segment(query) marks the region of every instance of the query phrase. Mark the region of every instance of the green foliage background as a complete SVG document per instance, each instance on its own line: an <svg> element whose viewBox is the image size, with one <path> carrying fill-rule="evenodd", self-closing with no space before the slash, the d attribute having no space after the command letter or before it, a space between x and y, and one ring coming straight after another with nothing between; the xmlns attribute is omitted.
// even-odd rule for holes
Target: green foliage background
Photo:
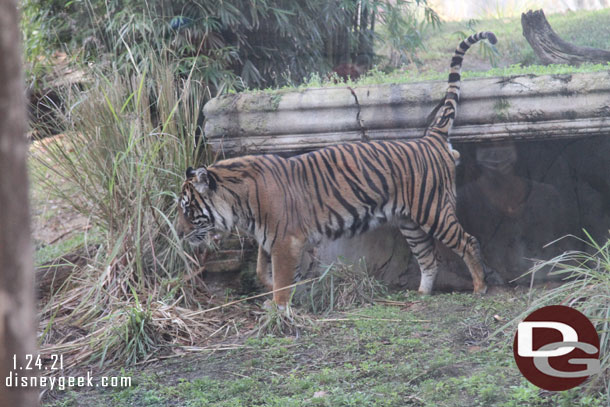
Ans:
<svg viewBox="0 0 610 407"><path fill-rule="evenodd" d="M366 55L371 62L375 57L374 44L378 42L388 45L407 59L423 46L423 29L429 24L436 27L439 23L438 15L427 5L427 0L272 0L126 1L76 0L65 2L54 0L24 0L23 7L24 20L23 27L28 62L36 66L41 55L61 48L80 62L91 62L112 67L134 65L142 69L148 52L167 53L179 62L179 74L185 74L195 65L195 79L206 83L212 96L225 91L234 91L249 87L270 87L300 83L312 73L325 74L335 65L353 61L357 55ZM376 34L375 23L385 25L384 37Z"/></svg>

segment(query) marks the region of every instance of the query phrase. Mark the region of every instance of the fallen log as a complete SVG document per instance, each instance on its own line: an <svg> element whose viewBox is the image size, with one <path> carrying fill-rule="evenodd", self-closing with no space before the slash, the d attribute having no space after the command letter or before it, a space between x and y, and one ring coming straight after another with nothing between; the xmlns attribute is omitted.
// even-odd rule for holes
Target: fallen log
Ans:
<svg viewBox="0 0 610 407"><path fill-rule="evenodd" d="M578 65L585 62L600 63L604 63L610 61L610 51L589 47L574 45L563 40L557 35L548 22L542 9L534 11L530 10L522 14L521 19L523 34L537 56L543 64L561 64Z"/></svg>

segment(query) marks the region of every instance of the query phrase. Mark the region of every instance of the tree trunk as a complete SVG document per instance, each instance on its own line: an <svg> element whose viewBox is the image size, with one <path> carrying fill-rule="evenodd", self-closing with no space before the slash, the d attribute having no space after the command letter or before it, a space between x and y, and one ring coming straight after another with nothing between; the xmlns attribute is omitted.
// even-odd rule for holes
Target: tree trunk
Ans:
<svg viewBox="0 0 610 407"><path fill-rule="evenodd" d="M21 65L22 56L19 44L20 36L18 27L19 17L16 0L0 0L0 79L3 83L0 87L0 378L2 385L0 392L0 406L38 406L38 389L30 387L15 387L15 372L21 377L38 375L36 371L19 370L19 366L26 366L26 355L35 355L34 275L31 252L26 157L27 148L25 99ZM16 355L16 370L13 360ZM9 381L12 373L12 386Z"/></svg>
<svg viewBox="0 0 610 407"><path fill-rule="evenodd" d="M544 65L553 64L564 64L577 65L584 62L603 63L610 61L610 52L605 50L589 47L582 47L571 44L561 39L553 30L547 20L542 10L530 11L522 14L521 19L523 34L539 59Z"/></svg>

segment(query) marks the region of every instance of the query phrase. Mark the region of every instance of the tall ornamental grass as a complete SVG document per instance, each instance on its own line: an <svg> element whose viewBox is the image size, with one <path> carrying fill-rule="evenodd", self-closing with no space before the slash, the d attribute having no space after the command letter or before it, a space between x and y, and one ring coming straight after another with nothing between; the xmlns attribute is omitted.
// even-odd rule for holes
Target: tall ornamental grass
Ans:
<svg viewBox="0 0 610 407"><path fill-rule="evenodd" d="M205 149L195 145L196 121L204 99L205 86L188 76L176 79L174 65L159 58L146 64L148 70L124 69L88 72L89 82L70 88L62 94L63 106L52 106L59 125L66 132L46 143L46 152L34 155L35 182L44 183L51 194L69 203L79 215L88 218L99 238L84 267L74 267L70 278L41 303L40 340L43 352L62 352L66 357L68 366L81 366L86 363L126 365L149 359L164 347L183 347L204 346L212 336L232 332L240 328L229 312L220 318L200 310L216 304L196 277L201 268L197 257L181 244L173 224L176 208L175 201L186 167L206 160Z"/></svg>
<svg viewBox="0 0 610 407"><path fill-rule="evenodd" d="M539 271L551 270L550 274L560 276L564 284L543 293L540 297L533 300L527 310L512 322L520 321L535 310L547 305L564 305L572 307L580 311L592 321L600 337L600 358L602 374L598 376L593 376L589 384L589 390L597 390L603 384L610 397L608 374L610 366L610 238L603 244L598 243L585 231L586 238L583 242L587 249L583 251L569 251L546 261L536 263L529 272L533 274Z"/></svg>

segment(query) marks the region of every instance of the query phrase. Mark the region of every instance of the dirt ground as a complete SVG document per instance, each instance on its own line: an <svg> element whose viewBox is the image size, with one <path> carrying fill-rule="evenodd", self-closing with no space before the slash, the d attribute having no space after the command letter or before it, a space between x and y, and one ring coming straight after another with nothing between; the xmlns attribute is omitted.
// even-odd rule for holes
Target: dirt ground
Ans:
<svg viewBox="0 0 610 407"><path fill-rule="evenodd" d="M410 293L395 293L377 303L323 316L312 316L313 325L295 335L240 338L224 345L232 350L196 352L114 373L132 377L131 387L108 389L88 389L50 393L45 396L43 405L48 406L251 406L581 406L603 406L604 396L598 394L586 395L582 390L554 393L537 389L523 378L513 361L512 346L514 327L508 322L523 310L530 295L526 289L496 289L484 297L467 294L441 294L422 298Z"/></svg>

